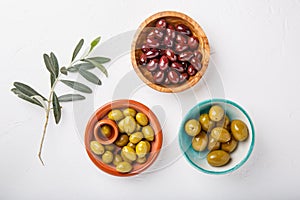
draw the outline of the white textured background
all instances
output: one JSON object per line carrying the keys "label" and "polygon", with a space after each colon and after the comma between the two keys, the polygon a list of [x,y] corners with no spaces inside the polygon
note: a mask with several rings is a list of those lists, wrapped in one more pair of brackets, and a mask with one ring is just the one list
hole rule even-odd
{"label": "white textured background", "polygon": [[[162,198],[215,199],[299,199],[300,162],[299,158],[300,86],[299,50],[300,42],[300,1],[263,1],[259,0],[251,1],[177,1],[173,0],[159,1],[97,1],[93,0],[77,1],[8,0],[0,2],[0,60],[0,98],[0,199],[100,199],[133,198],[158,199]],[[44,157],[47,166],[43,168],[36,157],[44,121],[44,113],[38,108],[25,103],[15,97],[10,91],[13,81],[23,81],[33,86],[44,94],[48,91],[48,75],[43,65],[42,56],[44,52],[54,51],[59,57],[60,63],[67,63],[78,40],[82,37],[89,41],[101,34],[103,41],[120,33],[136,29],[146,17],[163,10],[174,10],[183,12],[195,19],[203,28],[207,35],[214,54],[212,58],[221,77],[226,97],[241,104],[250,114],[255,124],[256,132],[256,143],[254,151],[247,163],[239,170],[229,175],[221,176],[206,175],[194,169],[182,157],[166,169],[128,179],[115,178],[99,171],[90,161],[85,152],[77,125],[75,121],[72,103],[64,107],[61,125],[55,126],[51,117],[45,142]],[[174,96],[160,96],[161,105],[166,105],[167,118],[174,117],[166,123],[175,123],[172,128],[166,127],[165,141],[178,146],[176,139],[178,125],[183,113],[178,114],[166,101],[175,102]],[[111,76],[103,81],[101,88],[104,92],[112,89],[110,84],[130,70],[129,56],[125,57],[108,68]],[[139,100],[149,96],[149,92],[159,96],[150,88],[142,88],[135,98]],[[97,92],[95,104],[95,109],[106,102],[100,97],[106,94]],[[201,96],[203,82],[195,87],[199,89],[198,100],[203,100],[209,96]],[[215,76],[209,70],[205,77],[210,84]],[[60,87],[59,91],[65,91],[66,87]],[[149,99],[143,99],[150,104]]]}

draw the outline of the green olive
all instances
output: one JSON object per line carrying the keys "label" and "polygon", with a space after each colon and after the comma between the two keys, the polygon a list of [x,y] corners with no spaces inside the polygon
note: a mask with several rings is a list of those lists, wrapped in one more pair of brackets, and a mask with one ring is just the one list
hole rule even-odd
{"label": "green olive", "polygon": [[116,145],[120,147],[122,147],[126,145],[127,145],[129,138],[128,140],[128,135],[126,134],[121,134],[121,136],[120,134],[115,142]]}
{"label": "green olive", "polygon": [[230,120],[228,116],[226,114],[223,119],[218,122],[217,122],[216,126],[218,127],[222,127],[226,129],[228,129],[229,128]]}
{"label": "green olive", "polygon": [[149,141],[145,140],[144,142],[147,144],[147,153],[149,153],[151,149],[151,145]]}
{"label": "green olive", "polygon": [[214,150],[218,150],[220,148],[221,144],[220,142],[219,142],[214,138],[210,136],[209,135],[209,139],[207,149],[210,151]]}
{"label": "green olive", "polygon": [[129,160],[131,161],[135,161],[137,157],[136,154],[136,152],[132,148],[128,146],[124,146],[122,149],[123,156]]}
{"label": "green olive", "polygon": [[147,125],[149,121],[147,116],[143,113],[140,113],[140,112],[136,114],[136,121],[142,126],[146,126]]}
{"label": "green olive", "polygon": [[208,143],[208,138],[205,132],[203,131],[201,131],[198,135],[194,136],[192,140],[192,146],[195,151],[201,151],[205,150]]}
{"label": "green olive", "polygon": [[231,130],[232,134],[237,141],[243,141],[247,139],[249,134],[247,125],[242,121],[240,120],[233,120],[231,123]]}
{"label": "green olive", "polygon": [[146,162],[147,161],[147,157],[145,156],[143,157],[138,157],[136,161],[137,163],[142,164]]}
{"label": "green olive", "polygon": [[132,134],[131,133],[129,140],[131,143],[136,144],[142,140],[143,138],[143,133],[141,132],[136,132]]}
{"label": "green olive", "polygon": [[90,144],[90,148],[94,154],[98,155],[102,155],[105,151],[104,147],[103,146],[103,145],[96,141],[91,141]]}
{"label": "green olive", "polygon": [[110,111],[108,115],[108,118],[115,121],[118,121],[124,118],[124,116],[121,110],[117,109],[114,109]]}
{"label": "green olive", "polygon": [[140,126],[137,122],[136,126],[136,130],[134,131],[139,132],[141,129],[141,124]]}
{"label": "green olive", "polygon": [[135,119],[131,116],[126,116],[124,119],[124,130],[128,135],[129,133],[129,135],[135,131],[136,127],[136,123]]}
{"label": "green olive", "polygon": [[233,136],[232,139],[229,141],[225,143],[222,143],[221,145],[221,149],[229,153],[233,152],[236,148],[238,144],[238,143],[234,138]]}
{"label": "green olive", "polygon": [[225,113],[224,109],[220,106],[219,105],[215,105],[211,107],[209,111],[209,118],[214,121],[218,122],[219,121],[224,117]]}
{"label": "green olive", "polygon": [[136,146],[136,153],[139,158],[147,156],[146,155],[148,150],[148,146],[147,145],[144,141],[140,141]]}
{"label": "green olive", "polygon": [[137,112],[133,109],[131,108],[127,108],[123,110],[123,111],[124,116],[130,116],[135,117],[136,113]]}
{"label": "green olive", "polygon": [[109,151],[113,151],[115,149],[115,145],[111,144],[109,145],[105,145],[105,149]]}
{"label": "green olive", "polygon": [[123,160],[124,161],[125,161],[131,164],[133,162],[130,160],[125,156],[124,155],[123,151],[122,150],[120,154]]}
{"label": "green olive", "polygon": [[124,120],[123,118],[120,122],[119,120],[118,127],[120,133],[125,133],[124,126]]}
{"label": "green olive", "polygon": [[210,165],[213,166],[217,167],[225,165],[229,162],[230,158],[230,154],[225,151],[221,150],[213,150],[215,151],[211,151],[207,156],[207,160]]}
{"label": "green olive", "polygon": [[192,120],[187,121],[185,125],[185,132],[190,136],[195,136],[200,133],[201,129],[201,127],[200,122],[194,119],[190,119]]}
{"label": "green olive", "polygon": [[114,157],[112,152],[110,151],[105,151],[105,152],[102,156],[102,161],[107,164],[111,163],[112,162]]}
{"label": "green olive", "polygon": [[103,136],[109,138],[111,135],[111,126],[107,125],[103,125],[101,128],[101,132]]}
{"label": "green olive", "polygon": [[206,112],[205,114],[201,114],[199,118],[199,121],[201,125],[201,127],[204,131],[209,132],[214,128],[215,124],[215,122],[211,120],[210,119],[208,114]]}
{"label": "green olive", "polygon": [[136,146],[137,145],[130,142],[126,145],[128,146],[135,150]]}
{"label": "green olive", "polygon": [[125,161],[118,163],[116,167],[116,170],[121,173],[127,173],[131,171],[133,167],[132,166],[131,164]]}
{"label": "green olive", "polygon": [[122,157],[118,154],[116,154],[113,160],[113,165],[117,166],[117,164],[123,161]]}
{"label": "green olive", "polygon": [[231,134],[225,129],[221,127],[218,127],[214,128],[211,132],[211,136],[217,140],[217,141],[222,142],[228,142],[231,138]]}
{"label": "green olive", "polygon": [[149,141],[153,141],[154,139],[154,131],[150,125],[148,125],[142,128],[142,132],[144,136],[145,139]]}

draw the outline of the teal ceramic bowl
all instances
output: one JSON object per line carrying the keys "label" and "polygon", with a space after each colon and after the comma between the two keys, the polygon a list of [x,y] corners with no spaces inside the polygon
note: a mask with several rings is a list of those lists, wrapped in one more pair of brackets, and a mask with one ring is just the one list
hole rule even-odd
{"label": "teal ceramic bowl", "polygon": [[[180,126],[179,133],[179,144],[182,152],[187,161],[193,166],[197,169],[203,172],[210,174],[224,174],[232,172],[239,168],[247,161],[251,154],[254,146],[255,136],[254,126],[252,121],[246,111],[240,106],[234,102],[229,100],[221,99],[212,99],[201,102],[194,107],[187,113],[182,122]],[[244,141],[239,143],[236,150],[229,155],[231,155],[231,159],[229,163],[221,167],[214,167],[209,165],[206,159],[206,157],[209,152],[208,150],[202,152],[198,152],[193,149],[191,145],[192,137],[188,136],[185,132],[184,127],[186,122],[190,119],[199,119],[199,116],[204,113],[208,113],[210,107],[216,104],[221,105],[224,109],[226,113],[230,120],[237,119],[242,120],[248,126],[249,134],[248,138]]]}

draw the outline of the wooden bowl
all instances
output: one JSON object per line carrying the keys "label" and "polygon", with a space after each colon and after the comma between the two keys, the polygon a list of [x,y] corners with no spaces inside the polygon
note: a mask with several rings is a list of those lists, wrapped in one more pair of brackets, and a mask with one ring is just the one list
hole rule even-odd
{"label": "wooden bowl", "polygon": [[[86,126],[85,135],[85,140],[84,138],[85,146],[86,150],[89,157],[96,166],[103,171],[109,174],[116,176],[124,177],[128,176],[132,176],[140,173],[149,167],[156,159],[159,154],[162,144],[162,140],[163,140],[161,127],[159,122],[157,118],[153,112],[149,108],[142,104],[138,102],[131,100],[127,100],[117,100],[106,104],[101,107],[93,113],[88,122]],[[149,118],[149,123],[152,127],[155,133],[155,139],[151,143],[151,150],[149,154],[146,162],[142,164],[134,164],[131,172],[127,173],[121,173],[116,170],[114,165],[106,164],[101,160],[101,156],[96,155],[91,151],[90,146],[91,141],[95,140],[94,132],[94,128],[97,123],[101,120],[107,118],[108,113],[113,109],[118,109],[127,108],[129,107],[134,109],[138,112],[142,112]]]}
{"label": "wooden bowl", "polygon": [[[149,17],[141,24],[136,32],[132,43],[131,52],[131,60],[133,67],[135,71],[142,81],[152,88],[158,91],[163,92],[171,93],[180,92],[185,90],[193,86],[201,79],[205,72],[208,66],[210,55],[210,49],[209,45],[208,40],[204,32],[198,23],[194,20],[185,14],[173,11],[163,11],[155,14]],[[202,54],[202,60],[201,62],[202,66],[201,70],[196,73],[196,75],[190,77],[189,80],[181,84],[169,85],[165,85],[167,86],[157,84],[154,82],[151,73],[147,71],[144,66],[141,66],[138,59],[142,52],[141,47],[147,35],[147,31],[144,30],[151,27],[155,27],[156,20],[160,18],[164,18],[168,23],[177,24],[183,24],[187,26],[192,31],[193,35],[197,37],[199,41],[199,45],[198,49]]]}

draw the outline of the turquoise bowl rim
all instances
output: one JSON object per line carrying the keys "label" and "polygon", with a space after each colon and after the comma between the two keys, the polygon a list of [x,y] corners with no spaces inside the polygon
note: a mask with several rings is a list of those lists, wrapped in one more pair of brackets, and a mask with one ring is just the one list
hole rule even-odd
{"label": "turquoise bowl rim", "polygon": [[[180,148],[186,160],[194,167],[199,170],[208,174],[212,174],[215,175],[231,173],[241,167],[249,158],[253,150],[255,141],[255,132],[253,123],[250,117],[246,111],[239,105],[231,100],[223,99],[215,98],[217,99],[212,99],[203,101],[197,104],[192,108],[190,109],[183,119],[179,129],[179,135],[178,140]],[[189,158],[181,145],[181,131],[184,127],[184,123],[187,119],[187,117],[193,110],[198,108],[209,103],[211,104],[216,103],[221,103],[219,102],[230,104],[237,108],[245,115],[249,122],[251,127],[252,136],[252,140],[250,146],[250,147],[245,158],[239,163],[233,167],[227,170],[221,171],[213,171],[204,169],[197,165]]]}

